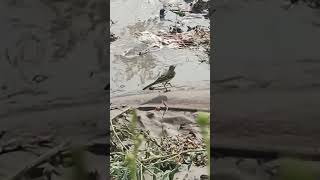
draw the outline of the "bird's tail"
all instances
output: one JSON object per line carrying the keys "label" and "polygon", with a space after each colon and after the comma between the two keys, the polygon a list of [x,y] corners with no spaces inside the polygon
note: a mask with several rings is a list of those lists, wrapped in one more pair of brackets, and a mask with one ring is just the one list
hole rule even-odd
{"label": "bird's tail", "polygon": [[152,83],[147,86],[142,89],[144,90],[154,85],[156,83]]}

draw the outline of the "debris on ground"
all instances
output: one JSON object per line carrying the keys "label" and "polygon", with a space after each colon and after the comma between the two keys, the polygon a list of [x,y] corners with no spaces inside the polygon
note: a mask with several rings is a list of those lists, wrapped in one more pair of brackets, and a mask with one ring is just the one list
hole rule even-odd
{"label": "debris on ground", "polygon": [[178,48],[180,49],[190,47],[209,46],[210,44],[210,31],[207,27],[195,26],[197,27],[190,28],[189,31],[183,32],[182,32],[181,28],[177,27],[170,27],[169,31],[168,32],[160,31],[159,32],[155,34],[147,31],[141,32],[135,34],[138,40],[144,43],[149,44],[149,47],[155,47],[162,48],[164,44],[165,45],[170,48]]}
{"label": "debris on ground", "polygon": [[155,47],[162,48],[162,41],[161,37],[157,36],[159,35],[153,34],[152,32],[146,31],[142,31],[144,32],[140,32],[135,34],[137,38],[140,42],[142,42],[146,44],[149,44],[149,47]]}
{"label": "debris on ground", "polygon": [[[180,133],[174,136],[168,136],[164,129],[163,130],[162,136],[158,137],[153,135],[150,130],[143,126],[140,125],[148,122],[144,118],[149,118],[151,122],[162,116],[154,115],[158,112],[152,111],[146,112],[146,116],[142,116],[138,114],[133,115],[131,109],[126,109],[110,119],[110,129],[111,151],[110,164],[112,177],[116,179],[122,178],[126,179],[129,168],[126,164],[126,159],[127,155],[130,151],[134,151],[138,152],[135,157],[137,164],[137,172],[141,172],[138,176],[143,177],[153,176],[153,178],[160,179],[164,178],[170,173],[172,177],[178,172],[183,169],[190,169],[190,167],[206,167],[208,158],[203,141],[198,132],[195,132],[193,128],[188,129],[185,125],[180,127]],[[141,136],[143,140],[138,149],[135,144],[136,143],[135,134]],[[133,132],[132,129],[132,125],[133,121],[137,123]],[[191,173],[187,170],[183,172]],[[132,118],[136,117],[136,121]]]}
{"label": "debris on ground", "polygon": [[110,42],[116,41],[119,37],[114,34],[115,33],[110,33]]}
{"label": "debris on ground", "polygon": [[158,48],[161,44],[159,44],[159,46],[157,44],[153,44],[151,45],[150,46],[150,47],[143,47],[145,46],[141,47],[137,47],[129,48],[123,52],[123,53],[119,56],[124,57],[128,59],[133,58],[140,56],[146,55],[146,54],[150,53],[151,49],[151,47],[156,47],[158,46]]}
{"label": "debris on ground", "polygon": [[208,11],[209,7],[209,2],[211,1],[200,0],[196,1],[192,6],[192,10],[190,10],[194,13],[203,13]]}
{"label": "debris on ground", "polygon": [[180,3],[174,2],[176,3],[171,3],[167,4],[167,9],[172,12],[181,17],[188,16],[194,16],[194,14],[203,14],[200,16],[204,17],[208,16],[209,12],[210,4],[209,6],[210,0],[192,0],[194,1]]}
{"label": "debris on ground", "polygon": [[160,20],[163,20],[165,17],[165,9],[161,9],[159,13],[160,15]]}
{"label": "debris on ground", "polygon": [[204,16],[208,16],[209,12],[209,1],[203,0],[179,2],[173,1],[168,2],[164,6],[159,13],[160,19],[165,25],[159,29],[155,30],[143,30],[133,33],[134,37],[140,42],[147,44],[148,47],[143,51],[135,53],[134,57],[146,54],[150,52],[150,48],[160,49],[164,47],[175,49],[183,49],[188,48],[203,52],[207,55],[209,55],[210,43],[210,29],[207,24],[206,19]]}
{"label": "debris on ground", "polygon": [[[91,142],[75,146],[72,141],[67,140],[63,142],[57,144],[55,137],[51,135],[46,136],[34,137],[27,138],[25,137],[10,139],[7,142],[1,143],[0,150],[0,155],[7,154],[15,152],[20,151],[31,154],[36,156],[34,160],[27,163],[15,172],[7,174],[8,180],[25,179],[37,179],[35,178],[44,179],[52,179],[53,176],[61,178],[66,177],[66,173],[60,173],[71,167],[74,165],[77,166],[83,166],[79,160],[80,159],[85,157],[89,154],[96,155],[101,155],[105,156],[108,152],[109,146],[107,143]],[[84,171],[82,173],[88,174],[90,180],[97,180],[100,174],[95,170],[91,171],[90,169],[81,169]],[[81,149],[81,154],[79,154],[75,151],[75,147],[79,147]]]}

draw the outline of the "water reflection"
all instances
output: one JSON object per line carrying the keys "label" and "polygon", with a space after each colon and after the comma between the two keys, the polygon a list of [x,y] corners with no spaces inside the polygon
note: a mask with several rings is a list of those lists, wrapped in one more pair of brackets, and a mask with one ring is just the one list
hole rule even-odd
{"label": "water reflection", "polygon": [[[177,75],[172,81],[175,88],[198,88],[201,86],[209,87],[208,81],[210,80],[210,69],[208,64],[203,64],[199,63],[199,57],[208,58],[204,52],[187,48],[185,49],[172,49],[164,46],[163,48],[150,49],[149,45],[139,42],[135,36],[135,33],[145,31],[156,33],[160,30],[167,30],[172,23],[171,21],[165,22],[159,22],[159,11],[163,6],[162,2],[156,0],[146,1],[142,0],[128,1],[124,3],[117,3],[118,1],[111,0],[111,19],[116,22],[109,30],[121,38],[111,43],[110,47],[111,69],[110,86],[111,96],[133,93],[143,93],[142,88],[146,85],[154,80],[165,70],[171,65],[177,65],[176,71]],[[209,20],[196,18],[194,19],[187,19],[182,23],[187,23],[193,26],[199,25],[209,26]],[[137,55],[147,49],[151,52],[144,55]],[[173,19],[174,20],[176,15],[172,13]]]}
{"label": "water reflection", "polygon": [[112,89],[120,87],[126,84],[126,91],[128,88],[133,89],[137,89],[139,85],[145,84],[146,81],[152,79],[156,75],[152,70],[156,68],[156,60],[152,55],[148,54],[146,55],[133,57],[131,58],[127,58],[123,56],[119,55],[114,55],[113,67],[112,72],[112,79],[111,79],[113,84]]}

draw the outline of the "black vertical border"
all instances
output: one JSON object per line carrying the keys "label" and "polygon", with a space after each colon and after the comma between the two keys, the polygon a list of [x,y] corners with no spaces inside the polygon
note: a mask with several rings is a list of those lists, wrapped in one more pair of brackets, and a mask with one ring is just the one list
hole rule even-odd
{"label": "black vertical border", "polygon": [[[106,37],[101,37],[104,38],[105,38],[106,46],[106,56],[107,66],[108,72],[106,72],[106,88],[105,88],[107,93],[106,94],[106,106],[104,107],[106,111],[105,118],[106,116],[106,128],[107,140],[106,138],[107,143],[109,146],[110,147],[110,105],[110,1],[107,1],[106,6],[107,4],[107,8],[106,16],[107,22],[105,28],[106,26]],[[110,179],[110,149],[108,149],[106,160],[106,169],[107,179]]]}
{"label": "black vertical border", "polygon": [[213,78],[214,80],[213,73],[214,69],[215,53],[216,52],[214,44],[215,43],[214,38],[215,40],[215,12],[216,10],[214,4],[215,4],[214,0],[210,0],[212,1],[209,1],[209,8],[210,28],[210,57],[209,61],[210,65],[210,150],[210,172],[210,179],[212,179],[212,172],[214,172],[214,161],[213,157],[214,149],[213,145],[214,143],[214,134],[212,126],[213,128],[214,126],[214,95]]}

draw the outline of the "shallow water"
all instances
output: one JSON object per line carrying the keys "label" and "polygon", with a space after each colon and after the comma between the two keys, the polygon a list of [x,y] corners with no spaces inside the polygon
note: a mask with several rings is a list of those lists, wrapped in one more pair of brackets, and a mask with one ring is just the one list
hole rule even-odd
{"label": "shallow water", "polygon": [[[209,88],[210,74],[210,64],[198,62],[202,58],[208,58],[204,52],[188,49],[172,49],[165,47],[153,51],[143,56],[131,57],[127,58],[120,55],[130,49],[133,55],[146,48],[146,45],[134,38],[132,34],[136,32],[159,30],[167,30],[169,22],[159,21],[159,10],[163,7],[163,3],[157,0],[137,0],[131,1],[127,0],[119,1],[114,1],[111,1],[111,20],[115,22],[111,27],[111,32],[120,37],[119,39],[111,43],[110,50],[111,71],[110,82],[111,96],[115,96],[133,93],[143,93],[142,88],[150,83],[158,77],[158,75],[171,65],[177,65],[176,70],[176,77],[172,80],[172,84],[176,89],[201,88]],[[193,25],[198,24],[209,26],[209,20],[196,18],[184,20]],[[166,16],[173,16],[170,12]]]}

